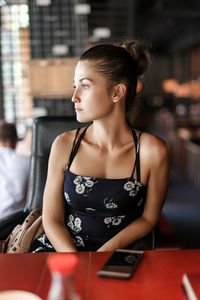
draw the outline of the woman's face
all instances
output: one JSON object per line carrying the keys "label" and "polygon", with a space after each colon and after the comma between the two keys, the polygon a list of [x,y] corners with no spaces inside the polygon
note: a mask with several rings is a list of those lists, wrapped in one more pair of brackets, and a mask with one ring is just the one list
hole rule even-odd
{"label": "woman's face", "polygon": [[72,102],[74,103],[77,119],[80,122],[86,122],[95,120],[100,119],[107,116],[112,111],[114,104],[112,100],[112,91],[109,92],[108,85],[106,78],[104,78],[102,74],[98,73],[95,69],[94,64],[88,60],[83,61],[79,61],[75,69],[74,84],[75,89],[72,98]]}

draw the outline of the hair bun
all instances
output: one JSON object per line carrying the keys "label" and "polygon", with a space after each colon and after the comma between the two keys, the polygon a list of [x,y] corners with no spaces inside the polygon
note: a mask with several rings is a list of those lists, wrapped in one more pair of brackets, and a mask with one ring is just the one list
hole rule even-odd
{"label": "hair bun", "polygon": [[130,41],[126,41],[122,43],[121,43],[115,45],[118,46],[125,48],[132,58],[137,67],[136,72],[138,77],[144,74],[148,67],[151,61],[149,50],[151,45],[150,44],[150,43],[145,41],[139,40],[134,40]]}

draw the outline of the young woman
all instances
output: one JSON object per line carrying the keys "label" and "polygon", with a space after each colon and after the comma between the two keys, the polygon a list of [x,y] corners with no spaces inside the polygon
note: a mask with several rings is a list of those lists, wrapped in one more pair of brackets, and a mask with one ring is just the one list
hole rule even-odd
{"label": "young woman", "polygon": [[165,197],[168,183],[168,150],[166,144],[159,138],[144,132],[132,129],[129,125],[127,116],[135,97],[138,77],[146,71],[149,63],[149,54],[147,49],[141,41],[132,41],[124,44],[114,45],[104,44],[95,46],[87,50],[80,58],[75,69],[74,82],[74,92],[72,98],[78,122],[93,122],[90,126],[69,132],[64,133],[57,137],[52,146],[49,162],[47,179],[44,193],[43,214],[43,223],[46,235],[50,243],[41,237],[40,241],[50,250],[52,245],[57,252],[80,251],[88,250],[93,251],[112,251],[118,248],[126,248],[149,233],[158,222]]}

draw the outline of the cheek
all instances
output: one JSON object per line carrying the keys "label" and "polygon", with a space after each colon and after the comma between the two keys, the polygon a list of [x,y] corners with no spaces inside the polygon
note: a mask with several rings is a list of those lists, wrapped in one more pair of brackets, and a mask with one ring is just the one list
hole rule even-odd
{"label": "cheek", "polygon": [[101,93],[94,93],[90,99],[89,103],[88,104],[88,110],[94,111],[98,113],[98,112],[101,113],[105,112],[111,108],[113,103],[111,99],[110,98],[107,93],[99,92]]}
{"label": "cheek", "polygon": [[89,107],[88,108],[88,115],[90,115],[95,121],[95,119],[99,119],[104,117],[108,115],[112,112],[113,106],[111,102],[107,101],[104,100],[106,99],[99,99],[100,101],[94,103]]}
{"label": "cheek", "polygon": [[[112,110],[112,106],[107,103],[106,103],[103,101],[97,101],[96,102],[97,98],[95,101],[88,101],[84,106],[84,110],[82,111],[83,112],[77,113],[77,120],[80,122],[88,122],[103,118],[104,117],[109,114]],[[101,100],[102,99],[98,99],[99,100]]]}
{"label": "cheek", "polygon": [[92,93],[90,98],[93,103],[99,104],[99,107],[106,107],[111,105],[112,104],[112,100],[110,95],[109,95],[107,90],[103,88],[101,89],[99,88],[98,90],[94,91],[92,92],[94,93]]}
{"label": "cheek", "polygon": [[84,112],[78,115],[77,116],[80,122],[91,121],[105,116],[111,112],[114,104],[107,90],[103,88],[99,88],[97,89],[88,91],[84,94],[82,94],[81,100],[84,110]]}

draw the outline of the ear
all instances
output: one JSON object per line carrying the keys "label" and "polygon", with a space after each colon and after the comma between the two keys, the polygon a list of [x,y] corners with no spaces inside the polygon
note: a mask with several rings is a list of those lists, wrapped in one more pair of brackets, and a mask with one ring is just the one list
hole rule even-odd
{"label": "ear", "polygon": [[125,84],[124,83],[120,83],[114,86],[113,95],[113,102],[116,103],[120,100],[124,98],[126,94],[127,88]]}

